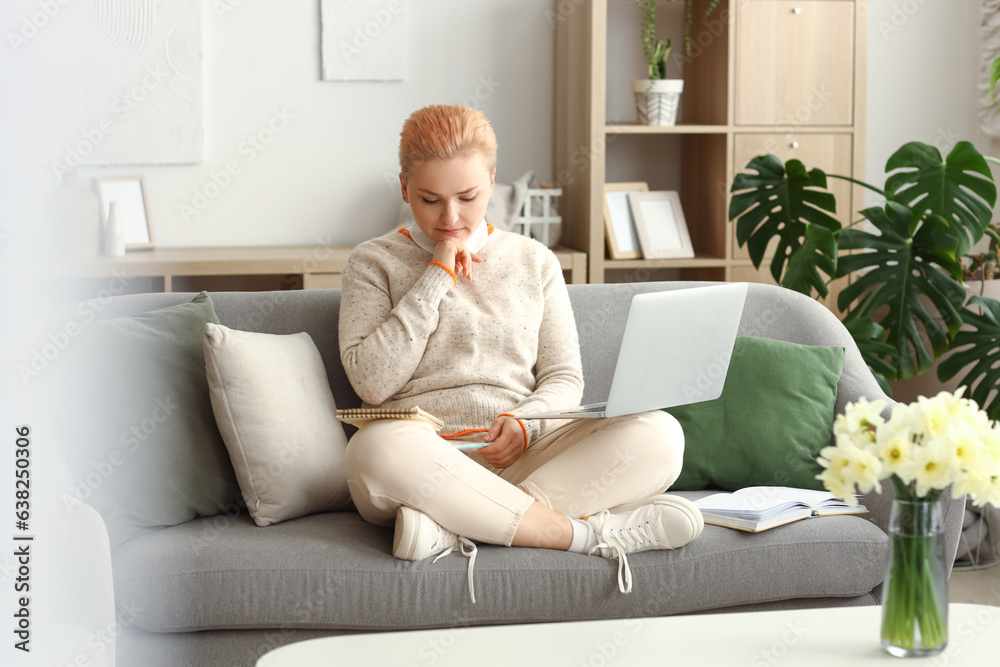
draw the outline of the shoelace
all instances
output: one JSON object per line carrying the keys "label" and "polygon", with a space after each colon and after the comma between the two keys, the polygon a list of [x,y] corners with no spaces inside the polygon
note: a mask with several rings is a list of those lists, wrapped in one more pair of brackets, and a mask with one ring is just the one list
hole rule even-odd
{"label": "shoelace", "polygon": [[615,555],[611,557],[619,560],[618,576],[619,590],[626,595],[632,591],[632,573],[625,554],[635,551],[654,542],[652,535],[648,531],[648,522],[625,528],[609,529],[606,525],[611,512],[605,510],[598,516],[599,526],[597,532],[600,537],[599,543],[589,551],[589,555],[602,548],[614,550]]}
{"label": "shoelace", "polygon": [[[469,559],[468,569],[467,573],[468,577],[468,585],[472,603],[476,604],[473,575],[474,565],[478,551],[476,545],[469,539],[462,537],[458,537],[459,544],[457,546],[461,555]],[[443,551],[434,558],[432,562],[433,563],[456,550],[456,546],[452,546]]]}

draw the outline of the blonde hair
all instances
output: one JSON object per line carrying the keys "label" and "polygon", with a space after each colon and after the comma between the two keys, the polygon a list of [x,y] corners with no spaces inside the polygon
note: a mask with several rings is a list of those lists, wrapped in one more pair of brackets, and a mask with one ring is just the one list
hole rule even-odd
{"label": "blonde hair", "polygon": [[496,166],[497,147],[495,134],[487,119],[480,111],[459,105],[431,105],[418,110],[407,119],[400,134],[399,158],[401,171],[404,179],[408,179],[414,167],[423,162],[434,159],[446,160],[466,152],[479,151],[485,157],[488,170],[492,173]]}

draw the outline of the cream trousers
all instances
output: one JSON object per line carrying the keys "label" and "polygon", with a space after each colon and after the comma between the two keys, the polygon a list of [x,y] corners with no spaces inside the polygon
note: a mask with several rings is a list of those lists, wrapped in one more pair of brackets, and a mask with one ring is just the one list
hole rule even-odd
{"label": "cream trousers", "polygon": [[681,469],[684,441],[681,425],[666,412],[656,411],[614,418],[573,420],[544,432],[518,461],[504,470],[491,467],[477,452],[456,450],[453,442],[439,437],[428,423],[415,420],[383,420],[364,426],[351,438],[347,450],[347,478],[353,502],[364,519],[378,526],[392,526],[400,504],[419,510],[451,532],[478,541],[509,546],[523,514],[534,500],[569,518],[584,517],[663,492],[678,478]]}

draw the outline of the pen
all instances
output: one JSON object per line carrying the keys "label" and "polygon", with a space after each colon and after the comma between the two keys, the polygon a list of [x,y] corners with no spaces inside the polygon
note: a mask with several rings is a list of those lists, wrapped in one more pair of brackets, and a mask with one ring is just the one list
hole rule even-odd
{"label": "pen", "polygon": [[455,445],[456,449],[462,450],[466,450],[477,449],[482,448],[494,444],[494,442],[475,442],[471,443],[464,443]]}

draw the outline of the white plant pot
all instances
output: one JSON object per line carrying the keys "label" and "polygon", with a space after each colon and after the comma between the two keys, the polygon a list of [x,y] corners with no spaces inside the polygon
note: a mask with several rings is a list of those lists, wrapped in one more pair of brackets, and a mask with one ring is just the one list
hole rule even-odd
{"label": "white plant pot", "polygon": [[631,88],[636,102],[637,122],[642,125],[672,126],[676,124],[677,112],[684,83],[683,79],[642,79],[631,81]]}

